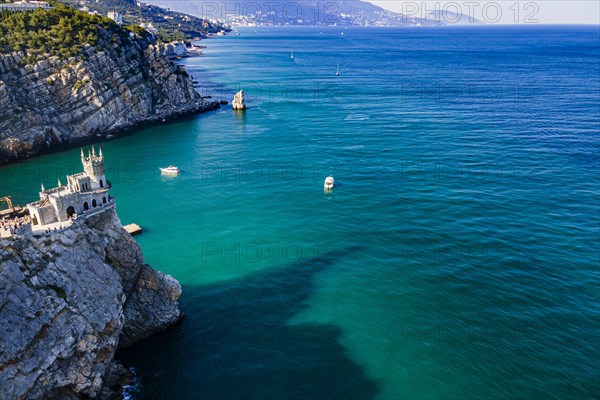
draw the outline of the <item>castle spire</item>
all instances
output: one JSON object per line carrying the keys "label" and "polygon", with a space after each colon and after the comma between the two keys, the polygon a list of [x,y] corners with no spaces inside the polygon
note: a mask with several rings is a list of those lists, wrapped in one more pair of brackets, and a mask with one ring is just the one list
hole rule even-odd
{"label": "castle spire", "polygon": [[96,155],[94,146],[92,144],[92,156],[94,156],[95,158]]}
{"label": "castle spire", "polygon": [[91,158],[91,152],[92,151],[88,150],[88,158]]}
{"label": "castle spire", "polygon": [[59,188],[62,187],[62,184],[59,178],[58,181],[58,186]]}
{"label": "castle spire", "polygon": [[85,157],[83,150],[83,148],[81,148],[81,159],[83,160]]}
{"label": "castle spire", "polygon": [[102,148],[100,146],[99,148],[99,157],[102,158],[103,158]]}
{"label": "castle spire", "polygon": [[41,183],[41,192],[45,192],[45,188],[43,183]]}

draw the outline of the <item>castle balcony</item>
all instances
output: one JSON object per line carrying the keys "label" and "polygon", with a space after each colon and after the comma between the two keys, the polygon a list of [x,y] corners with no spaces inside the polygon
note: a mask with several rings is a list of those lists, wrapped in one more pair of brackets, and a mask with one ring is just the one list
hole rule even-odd
{"label": "castle balcony", "polygon": [[107,180],[105,183],[103,180],[101,184],[102,186],[98,188],[82,187],[75,191],[81,193],[104,193],[108,191],[108,190],[112,188],[112,186],[111,182]]}
{"label": "castle balcony", "polygon": [[94,188],[89,190],[83,191],[81,192],[84,193],[88,193],[99,194],[108,192],[112,187],[108,181],[103,187],[99,188]]}

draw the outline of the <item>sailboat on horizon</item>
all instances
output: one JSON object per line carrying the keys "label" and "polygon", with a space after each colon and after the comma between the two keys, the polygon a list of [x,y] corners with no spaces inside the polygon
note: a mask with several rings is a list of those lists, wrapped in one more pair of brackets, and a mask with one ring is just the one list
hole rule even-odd
{"label": "sailboat on horizon", "polygon": [[291,54],[290,58],[293,59],[294,59],[294,55],[293,50],[291,50]]}
{"label": "sailboat on horizon", "polygon": [[336,71],[336,76],[339,76],[340,74],[339,68],[339,64],[337,64]]}

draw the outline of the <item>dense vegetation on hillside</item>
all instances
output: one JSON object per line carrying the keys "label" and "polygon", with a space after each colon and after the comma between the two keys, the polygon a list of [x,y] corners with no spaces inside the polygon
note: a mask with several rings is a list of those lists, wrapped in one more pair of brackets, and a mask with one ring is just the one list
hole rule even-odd
{"label": "dense vegetation on hillside", "polygon": [[104,39],[115,43],[124,40],[129,40],[129,32],[116,25],[112,20],[72,9],[62,4],[58,5],[48,11],[40,9],[32,12],[18,12],[4,14],[0,19],[0,53],[9,53],[15,51],[22,51],[26,53],[29,59],[34,59],[38,56],[45,55],[55,55],[64,59],[79,55],[85,44],[96,46]]}
{"label": "dense vegetation on hillside", "polygon": [[203,37],[208,33],[215,33],[225,28],[224,27],[206,20],[182,13],[166,10],[160,7],[147,4],[139,3],[134,0],[59,0],[76,8],[85,7],[91,11],[95,11],[106,16],[108,12],[115,11],[123,14],[124,24],[129,25],[133,24],[138,25],[145,23],[152,23],[158,31],[157,34],[160,40],[167,42],[178,40],[190,39]]}

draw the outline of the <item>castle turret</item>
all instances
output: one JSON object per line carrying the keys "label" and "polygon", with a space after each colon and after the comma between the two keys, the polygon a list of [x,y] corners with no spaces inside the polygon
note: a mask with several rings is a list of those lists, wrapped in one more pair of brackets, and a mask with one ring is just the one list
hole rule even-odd
{"label": "castle turret", "polygon": [[100,149],[100,155],[96,155],[94,148],[92,146],[92,150],[88,157],[82,157],[82,163],[84,168],[84,172],[90,177],[95,180],[97,180],[104,177],[104,158]]}
{"label": "castle turret", "polygon": [[90,178],[90,185],[89,189],[97,189],[107,187],[104,168],[104,159],[101,147],[97,155],[95,149],[92,145],[92,149],[88,153],[88,157],[84,156],[82,150],[82,162],[84,170],[85,175]]}
{"label": "castle turret", "polygon": [[45,187],[43,183],[41,183],[41,191],[39,192],[39,196],[40,200],[42,200],[47,197],[47,195]]}

